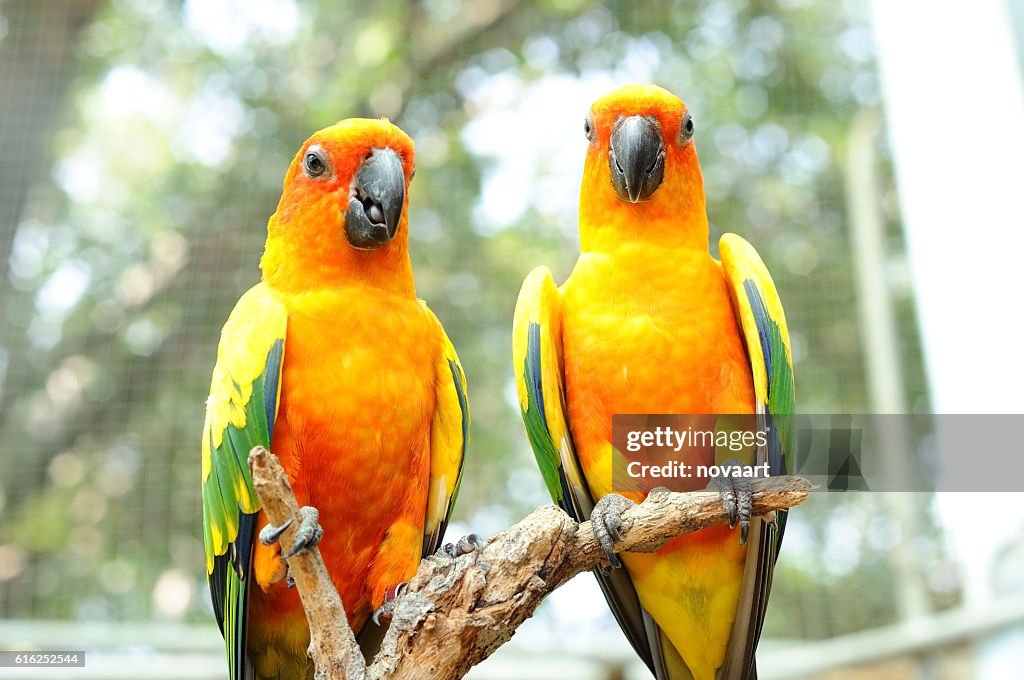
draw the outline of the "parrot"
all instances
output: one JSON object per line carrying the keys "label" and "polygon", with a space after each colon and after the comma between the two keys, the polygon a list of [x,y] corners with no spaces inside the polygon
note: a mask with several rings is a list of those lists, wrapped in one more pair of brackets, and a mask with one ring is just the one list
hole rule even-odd
{"label": "parrot", "polygon": [[517,396],[527,435],[551,498],[578,522],[590,519],[613,568],[594,570],[614,616],[634,649],[659,680],[756,679],[755,654],[787,514],[750,518],[751,479],[715,480],[731,523],[676,537],[655,553],[612,553],[623,510],[647,496],[642,490],[613,493],[613,414],[748,414],[772,425],[762,445],[751,445],[737,462],[745,466],[767,463],[769,475],[787,474],[792,465],[792,426],[795,393],[789,333],[776,287],[754,247],[736,234],[724,234],[719,243],[720,262],[709,251],[709,226],[692,114],[678,97],[655,85],[623,85],[595,101],[583,123],[587,146],[579,203],[579,256],[566,282],[557,287],[549,269],[540,265],[527,275],[517,300],[513,324],[513,359]]}
{"label": "parrot", "polygon": [[241,296],[222,328],[202,432],[202,521],[206,568],[214,611],[225,641],[230,678],[312,678],[314,670],[307,654],[309,627],[277,539],[286,527],[269,526],[254,489],[247,461],[250,450],[260,444],[278,455],[302,510],[293,550],[317,545],[355,633],[414,575],[422,558],[438,549],[459,490],[470,422],[465,375],[453,345],[436,316],[416,294],[408,247],[408,187],[414,173],[414,144],[407,134],[386,119],[352,118],[322,129],[305,141],[287,169],[279,203],[268,224],[259,282]]}

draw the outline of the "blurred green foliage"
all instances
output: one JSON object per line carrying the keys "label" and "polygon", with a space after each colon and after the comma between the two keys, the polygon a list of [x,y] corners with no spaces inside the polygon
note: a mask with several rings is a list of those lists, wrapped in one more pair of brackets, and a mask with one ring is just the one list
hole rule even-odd
{"label": "blurred green foliage", "polygon": [[[3,199],[16,207],[0,225],[0,617],[128,618],[158,616],[208,618],[202,577],[198,439],[220,325],[239,295],[257,280],[266,219],[275,208],[282,176],[298,145],[313,131],[344,117],[388,115],[411,134],[418,146],[418,173],[412,189],[411,246],[420,294],[442,320],[466,365],[473,411],[472,446],[456,516],[477,531],[497,530],[546,500],[514,408],[509,363],[509,324],[520,280],[536,264],[547,263],[560,279],[576,258],[574,217],[578,177],[557,177],[558,159],[534,158],[525,202],[503,218],[491,216],[480,195],[503,195],[502,165],[542,130],[494,110],[540,98],[559,82],[651,79],[684,97],[696,117],[714,241],[723,230],[739,231],[757,246],[775,277],[789,316],[803,413],[868,411],[843,194],[844,144],[853,114],[879,104],[871,41],[861,2],[816,3],[799,0],[596,3],[582,0],[427,0],[366,2],[111,0],[105,3],[0,3],[0,59],[14,59],[18,41],[62,37],[55,73],[41,71],[39,59],[3,71],[2,88],[25,82],[61,98],[41,103],[29,92],[0,119],[0,138],[25,141],[0,161],[8,175],[32,180],[17,197],[9,186]],[[902,540],[862,503],[818,497],[792,516],[769,623],[769,635],[826,636],[894,618],[884,559],[892,540]],[[890,262],[879,263],[879,276],[890,276],[902,313],[906,395],[917,411],[928,408],[891,179],[880,202],[891,227]],[[578,109],[545,108],[548,119],[528,118],[531,125],[571,125],[579,139],[569,147],[582,160],[585,102]],[[943,567],[933,529],[922,529],[922,562]],[[951,597],[948,579],[931,584],[938,602]],[[53,119],[36,139],[25,132]]]}

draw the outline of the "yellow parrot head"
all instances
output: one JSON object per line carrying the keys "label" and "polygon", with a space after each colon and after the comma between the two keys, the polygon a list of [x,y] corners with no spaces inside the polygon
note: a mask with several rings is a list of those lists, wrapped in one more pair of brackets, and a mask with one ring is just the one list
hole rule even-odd
{"label": "yellow parrot head", "polygon": [[294,158],[285,176],[281,199],[269,225],[266,251],[261,262],[266,280],[281,286],[299,287],[314,280],[357,277],[382,280],[390,276],[404,277],[408,268],[407,200],[409,183],[414,172],[414,144],[406,133],[385,119],[346,119],[313,134],[302,146]]}
{"label": "yellow parrot head", "polygon": [[676,96],[658,86],[633,84],[622,87],[603,96],[592,105],[584,124],[584,132],[589,143],[581,191],[581,225],[606,224],[617,220],[632,225],[671,217],[680,228],[679,220],[692,215],[697,222],[705,222],[703,181],[693,137],[694,122],[684,103]]}

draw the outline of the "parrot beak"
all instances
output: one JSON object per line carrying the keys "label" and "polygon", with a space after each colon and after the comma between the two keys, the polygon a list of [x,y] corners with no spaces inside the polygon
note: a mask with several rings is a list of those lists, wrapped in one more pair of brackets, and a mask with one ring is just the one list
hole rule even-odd
{"label": "parrot beak", "polygon": [[649,199],[662,183],[664,175],[665,152],[662,142],[660,131],[656,123],[644,116],[634,115],[619,121],[611,134],[610,143],[609,164],[613,187],[621,200],[635,203]]}
{"label": "parrot beak", "polygon": [[345,215],[345,226],[346,238],[353,247],[362,250],[374,250],[387,244],[395,235],[403,210],[405,194],[405,177],[402,162],[397,153],[389,148],[374,148],[357,170],[350,186],[348,203],[349,208]]}

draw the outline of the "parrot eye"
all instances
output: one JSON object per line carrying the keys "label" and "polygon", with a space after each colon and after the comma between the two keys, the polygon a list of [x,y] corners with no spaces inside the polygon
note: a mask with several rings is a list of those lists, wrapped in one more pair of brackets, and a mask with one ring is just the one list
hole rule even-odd
{"label": "parrot eye", "polygon": [[588,115],[585,120],[584,125],[584,132],[587,140],[593,142],[594,138],[594,129],[592,121],[590,116]]}
{"label": "parrot eye", "polygon": [[680,146],[685,146],[692,139],[695,130],[693,120],[691,115],[688,111],[684,117],[680,130],[679,139]]}
{"label": "parrot eye", "polygon": [[319,147],[313,144],[307,151],[304,157],[302,166],[304,172],[308,177],[316,179],[322,177],[328,172],[328,164],[325,152]]}

